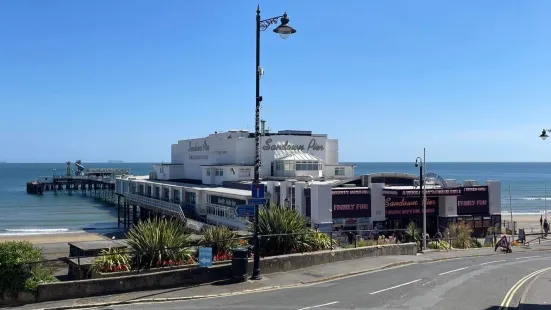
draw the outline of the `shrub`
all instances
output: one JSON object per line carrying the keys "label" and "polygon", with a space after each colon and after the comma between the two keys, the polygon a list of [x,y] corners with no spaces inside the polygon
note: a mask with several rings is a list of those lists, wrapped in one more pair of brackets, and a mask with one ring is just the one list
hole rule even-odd
{"label": "shrub", "polygon": [[452,247],[466,249],[471,245],[471,237],[473,230],[472,228],[463,222],[457,223],[451,223],[445,231],[445,235],[451,238]]}
{"label": "shrub", "polygon": [[305,239],[303,243],[304,248],[310,251],[317,251],[330,249],[337,245],[336,241],[330,238],[331,236],[318,230],[309,229],[304,237],[300,237]]}
{"label": "shrub", "polygon": [[480,248],[482,247],[482,243],[477,239],[475,238],[471,238],[470,247],[473,248]]}
{"label": "shrub", "polygon": [[109,249],[101,251],[100,255],[93,260],[90,271],[94,273],[100,273],[126,271],[131,271],[131,258],[129,253],[127,249],[109,248]]}
{"label": "shrub", "polygon": [[[280,255],[300,252],[321,250],[330,248],[332,243],[335,244],[335,241],[325,234],[316,230],[313,230],[307,227],[307,223],[303,216],[297,211],[287,207],[275,205],[259,211],[259,215],[260,252],[262,256]],[[252,222],[249,227],[250,231],[254,233],[254,225]]]}
{"label": "shrub", "polygon": [[194,253],[189,247],[191,244],[190,236],[186,232],[184,225],[177,221],[156,218],[141,222],[131,228],[131,230],[127,233],[128,243],[135,251],[135,266],[148,268],[154,266],[159,267],[166,266],[168,262],[188,262],[193,259]]}
{"label": "shrub", "polygon": [[437,241],[432,241],[426,244],[429,249],[442,250],[446,250],[451,248],[450,244],[447,242],[442,240],[442,241],[435,242]]}
{"label": "shrub", "polygon": [[419,245],[422,239],[422,234],[421,230],[417,228],[415,222],[411,222],[407,225],[406,230],[406,242],[415,242]]}
{"label": "shrub", "polygon": [[52,275],[53,269],[43,267],[42,263],[38,263],[42,258],[42,250],[34,246],[29,242],[19,242],[9,241],[9,242],[0,242],[0,298],[4,298],[5,295],[15,297],[19,292],[26,291],[34,292],[38,284],[57,281]]}
{"label": "shrub", "polygon": [[203,246],[211,247],[213,255],[220,253],[225,253],[231,251],[232,248],[236,247],[247,244],[240,241],[238,234],[223,225],[218,227],[213,227],[207,228],[204,232],[203,239],[198,243]]}

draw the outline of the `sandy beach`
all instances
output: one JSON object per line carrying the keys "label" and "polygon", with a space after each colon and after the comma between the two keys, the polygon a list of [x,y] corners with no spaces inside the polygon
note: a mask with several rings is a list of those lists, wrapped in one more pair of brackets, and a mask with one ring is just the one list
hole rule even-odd
{"label": "sandy beach", "polygon": [[107,238],[95,233],[79,232],[74,233],[53,234],[27,235],[20,235],[0,236],[0,242],[7,241],[28,241],[36,245],[40,245],[52,243],[66,243],[70,242],[91,241],[104,240]]}
{"label": "sandy beach", "polygon": [[[540,215],[536,214],[532,215],[517,215],[513,214],[513,221],[517,223],[516,225],[517,229],[520,228],[524,228],[527,233],[537,233],[541,232],[540,222]],[[502,221],[510,222],[511,220],[510,215],[502,214]],[[547,221],[551,221],[551,217],[549,217]]]}
{"label": "sandy beach", "polygon": [[51,234],[29,235],[22,235],[0,236],[0,242],[11,241],[28,241],[35,245],[43,249],[43,258],[48,260],[52,259],[56,259],[61,257],[65,257],[69,255],[69,248],[68,243],[71,242],[96,241],[101,240],[108,240],[112,237],[102,235],[97,233],[81,232],[76,232],[74,233]]}

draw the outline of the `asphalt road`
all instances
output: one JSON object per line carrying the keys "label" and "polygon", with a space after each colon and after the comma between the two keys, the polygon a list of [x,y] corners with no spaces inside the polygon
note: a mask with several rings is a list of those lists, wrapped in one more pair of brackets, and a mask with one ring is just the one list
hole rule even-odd
{"label": "asphalt road", "polygon": [[103,308],[116,310],[155,309],[293,309],[297,310],[318,309],[435,309],[479,309],[498,310],[504,299],[508,299],[508,305],[515,306],[508,309],[516,309],[523,294],[523,286],[518,284],[524,277],[534,272],[551,266],[551,252],[532,252],[530,253],[516,253],[410,265],[312,285],[286,289],[216,298],[178,302],[114,306]]}

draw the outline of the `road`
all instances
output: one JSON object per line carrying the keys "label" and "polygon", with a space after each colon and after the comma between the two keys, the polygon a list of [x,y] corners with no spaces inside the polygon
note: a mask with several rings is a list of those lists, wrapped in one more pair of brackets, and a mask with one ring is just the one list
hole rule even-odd
{"label": "road", "polygon": [[526,278],[525,284],[519,285],[519,281],[531,273],[551,267],[551,252],[532,252],[530,253],[515,253],[504,255],[468,258],[428,263],[415,264],[317,284],[285,289],[215,298],[177,302],[113,306],[101,309],[123,310],[146,309],[150,310],[157,309],[292,309],[300,310],[315,309],[383,309],[387,310],[398,309],[480,309],[497,310],[506,303],[513,308],[501,309],[516,309],[523,295],[529,295],[523,291],[530,279]]}

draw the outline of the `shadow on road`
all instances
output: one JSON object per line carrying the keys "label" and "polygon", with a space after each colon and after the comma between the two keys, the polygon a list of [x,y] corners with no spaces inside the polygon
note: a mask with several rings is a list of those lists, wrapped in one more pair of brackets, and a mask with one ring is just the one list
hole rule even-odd
{"label": "shadow on road", "polygon": [[[526,304],[522,304],[517,307],[510,307],[502,308],[502,310],[551,310],[551,305]],[[497,310],[501,308],[498,306],[493,306],[485,309],[486,310]]]}

